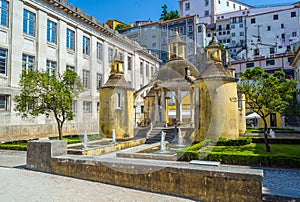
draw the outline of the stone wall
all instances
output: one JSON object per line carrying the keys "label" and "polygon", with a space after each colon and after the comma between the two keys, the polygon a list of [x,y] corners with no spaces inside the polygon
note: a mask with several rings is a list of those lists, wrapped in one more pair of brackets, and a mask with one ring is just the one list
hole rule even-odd
{"label": "stone wall", "polygon": [[[17,140],[26,140],[42,138],[54,136],[58,136],[58,132],[56,123],[52,123],[54,124],[46,124],[24,125],[14,125],[0,126],[0,142],[10,141]],[[98,133],[99,129],[98,122],[93,122],[95,123],[85,123],[79,124],[81,123],[71,124],[65,124],[63,127],[63,131],[64,135],[73,134],[84,134],[84,131],[87,130],[87,133]]]}
{"label": "stone wall", "polygon": [[[49,170],[53,173],[83,179],[100,182],[137,189],[189,198],[196,200],[207,201],[239,201],[256,202],[262,200],[262,189],[263,173],[261,170],[247,169],[226,166],[214,167],[188,164],[184,162],[170,162],[154,160],[131,159],[123,158],[100,158],[96,156],[77,156],[64,155],[60,156],[52,157],[50,161],[51,165]],[[35,160],[44,159],[48,160],[47,165],[49,165],[49,158],[43,158],[42,154],[49,155],[50,152],[40,152],[40,150],[29,147],[28,156],[31,160],[29,168],[38,170],[39,162],[31,162]],[[57,150],[53,147],[63,146],[56,144],[52,144],[52,150]],[[42,148],[42,147],[35,143],[36,147]],[[50,150],[48,146],[43,150]],[[40,153],[37,157],[36,152]],[[40,143],[45,145],[45,142]]]}

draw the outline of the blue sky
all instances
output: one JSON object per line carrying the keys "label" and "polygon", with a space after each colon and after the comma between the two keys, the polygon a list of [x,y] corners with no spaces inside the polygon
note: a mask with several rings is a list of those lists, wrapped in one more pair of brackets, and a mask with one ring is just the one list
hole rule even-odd
{"label": "blue sky", "polygon": [[[116,19],[128,23],[133,22],[137,20],[146,20],[150,18],[153,22],[159,19],[162,11],[161,7],[164,3],[168,6],[168,11],[173,10],[179,10],[179,5],[178,0],[68,0],[68,2],[74,6],[79,7],[85,11],[86,13],[95,17],[100,21],[104,23],[109,19]],[[239,0],[242,2],[252,5],[270,4],[283,3],[296,2],[299,0]]]}

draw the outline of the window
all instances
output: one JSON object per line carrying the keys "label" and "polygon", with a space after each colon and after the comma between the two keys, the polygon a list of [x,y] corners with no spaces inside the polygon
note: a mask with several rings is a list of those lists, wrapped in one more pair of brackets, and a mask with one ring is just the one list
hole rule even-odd
{"label": "window", "polygon": [[270,54],[274,54],[275,53],[275,49],[276,48],[272,47],[270,49]]}
{"label": "window", "polygon": [[75,72],[75,66],[67,65],[66,64],[66,69],[67,69],[71,70]]}
{"label": "window", "polygon": [[246,66],[246,68],[253,68],[254,67],[254,63],[252,61],[251,63],[247,63]]}
{"label": "window", "polygon": [[102,60],[103,49],[103,45],[101,43],[97,42],[97,59]]}
{"label": "window", "polygon": [[235,33],[231,33],[231,36],[234,37],[237,35]]}
{"label": "window", "polygon": [[122,108],[122,94],[121,93],[117,93],[116,96],[117,101],[116,99],[117,102],[115,103],[117,104],[117,108]]}
{"label": "window", "polygon": [[198,33],[202,32],[202,26],[200,26],[202,25],[198,26],[198,31],[197,29]]}
{"label": "window", "polygon": [[240,32],[240,36],[244,36],[244,32]]}
{"label": "window", "polygon": [[291,17],[296,17],[296,12],[291,12]]}
{"label": "window", "polygon": [[267,26],[267,31],[271,31],[271,26]]}
{"label": "window", "polygon": [[128,71],[131,71],[132,67],[132,59],[129,55],[127,58],[127,65]]}
{"label": "window", "polygon": [[83,112],[90,113],[92,112],[92,102],[86,101],[84,101],[83,104]]}
{"label": "window", "polygon": [[278,20],[279,19],[278,14],[274,14],[276,15],[273,15],[273,20]]}
{"label": "window", "polygon": [[250,22],[251,20],[251,24],[252,24],[256,23],[256,19],[255,18],[251,18]]}
{"label": "window", "polygon": [[209,16],[209,10],[205,10],[204,15],[205,16],[207,16],[205,17]]}
{"label": "window", "polygon": [[222,30],[222,25],[218,25],[218,30]]}
{"label": "window", "polygon": [[281,38],[284,39],[285,39],[285,34],[283,34],[285,33],[281,34]]}
{"label": "window", "polygon": [[7,50],[1,49],[0,47],[0,74],[8,75],[7,74]]}
{"label": "window", "polygon": [[208,6],[209,4],[209,0],[205,0],[205,6]]}
{"label": "window", "polygon": [[66,44],[67,49],[74,50],[75,50],[75,32],[69,29],[67,29]]}
{"label": "window", "polygon": [[34,57],[29,55],[23,54],[22,59],[22,66],[23,70],[33,70],[34,68]]}
{"label": "window", "polygon": [[112,48],[108,48],[108,60],[110,63],[113,59],[113,54],[114,56],[113,49]]}
{"label": "window", "polygon": [[0,0],[0,25],[7,26],[8,24],[8,2],[4,0]]}
{"label": "window", "polygon": [[275,60],[267,60],[266,62],[266,66],[276,65],[275,64]]}
{"label": "window", "polygon": [[88,55],[89,55],[90,51],[90,39],[87,37],[83,36],[83,54]]}
{"label": "window", "polygon": [[235,3],[234,5],[233,3],[233,9],[237,8],[236,7]]}
{"label": "window", "polygon": [[243,21],[243,17],[239,17],[238,20],[239,18],[239,23],[242,23]]}
{"label": "window", "polygon": [[239,27],[242,28],[243,28],[243,24],[239,24]]}
{"label": "window", "polygon": [[97,112],[99,112],[100,107],[100,103],[98,101],[97,103]]}
{"label": "window", "polygon": [[47,60],[46,67],[47,65],[47,72],[51,75],[55,75],[56,74],[57,64],[57,63],[53,61]]}
{"label": "window", "polygon": [[184,27],[181,26],[179,30],[180,35],[181,34],[184,34]]}
{"label": "window", "polygon": [[229,6],[229,2],[227,0],[226,4],[228,8]]}
{"label": "window", "polygon": [[296,37],[297,36],[297,32],[292,32],[292,37]]}
{"label": "window", "polygon": [[259,55],[259,49],[254,49],[254,55],[257,56]]}
{"label": "window", "polygon": [[87,70],[83,70],[83,87],[85,88],[89,88],[90,87],[90,83],[89,85],[90,81],[90,72]]}
{"label": "window", "polygon": [[193,26],[191,25],[189,25],[188,30],[189,32],[193,32]]}
{"label": "window", "polygon": [[144,107],[145,106],[141,105],[141,113],[144,113]]}
{"label": "window", "polygon": [[102,86],[102,78],[103,78],[102,74],[98,73],[97,74],[97,79],[96,77],[97,81],[96,79],[97,85],[97,89],[100,89]]}
{"label": "window", "polygon": [[232,18],[232,22],[234,25],[237,21],[237,18],[235,17]]}
{"label": "window", "polygon": [[284,27],[284,24],[281,24],[281,29],[285,28]]}
{"label": "window", "polygon": [[140,74],[143,75],[144,74],[143,63],[144,62],[140,62]]}
{"label": "window", "polygon": [[8,111],[9,109],[9,104],[8,106],[10,96],[8,95],[0,95],[0,111]]}
{"label": "window", "polygon": [[23,17],[23,33],[30,35],[35,36],[35,22],[36,24],[35,20],[36,20],[35,14],[27,10],[24,10]]}
{"label": "window", "polygon": [[231,25],[231,28],[234,29],[235,27],[235,25]]}
{"label": "window", "polygon": [[221,0],[218,0],[218,3],[221,4]]}
{"label": "window", "polygon": [[188,10],[190,10],[190,3],[188,2],[189,3],[185,3],[185,8],[186,12]]}
{"label": "window", "polygon": [[49,20],[47,22],[47,41],[49,42],[56,43],[57,39],[56,41],[57,29],[57,25],[56,23]]}
{"label": "window", "polygon": [[222,35],[222,32],[219,32],[219,35]]}
{"label": "window", "polygon": [[75,100],[73,100],[72,105],[72,110],[75,114],[77,111],[77,101]]}

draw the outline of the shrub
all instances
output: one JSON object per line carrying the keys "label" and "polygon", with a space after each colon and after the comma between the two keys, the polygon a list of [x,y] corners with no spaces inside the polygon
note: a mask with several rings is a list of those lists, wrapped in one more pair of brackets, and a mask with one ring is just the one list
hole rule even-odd
{"label": "shrub", "polygon": [[241,139],[231,140],[219,140],[216,145],[219,146],[237,146],[246,145],[252,143],[252,138],[239,138]]}
{"label": "shrub", "polygon": [[[291,144],[300,145],[300,138],[296,139],[298,138],[268,138],[269,143],[272,144]],[[252,142],[255,143],[259,143],[263,144],[265,140],[263,139],[265,138],[252,138]]]}
{"label": "shrub", "polygon": [[221,163],[230,164],[241,165],[256,166],[273,167],[294,168],[300,168],[300,158],[291,157],[279,156],[258,155],[248,155],[228,154],[216,153],[212,152],[206,156],[205,160],[214,161],[220,161]]}

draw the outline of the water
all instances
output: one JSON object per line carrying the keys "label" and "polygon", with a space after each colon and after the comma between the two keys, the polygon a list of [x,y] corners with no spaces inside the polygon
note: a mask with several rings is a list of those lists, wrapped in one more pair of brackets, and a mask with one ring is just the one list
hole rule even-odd
{"label": "water", "polygon": [[83,148],[86,150],[88,147],[88,137],[86,131],[85,131],[84,135],[83,144]]}
{"label": "water", "polygon": [[178,145],[183,145],[183,139],[182,135],[181,130],[182,129],[178,128]]}
{"label": "water", "polygon": [[113,129],[112,132],[112,143],[115,144],[116,144],[116,138],[115,129]]}
{"label": "water", "polygon": [[160,150],[161,151],[163,152],[166,151],[166,144],[165,140],[166,132],[162,131],[161,133],[161,137]]}

